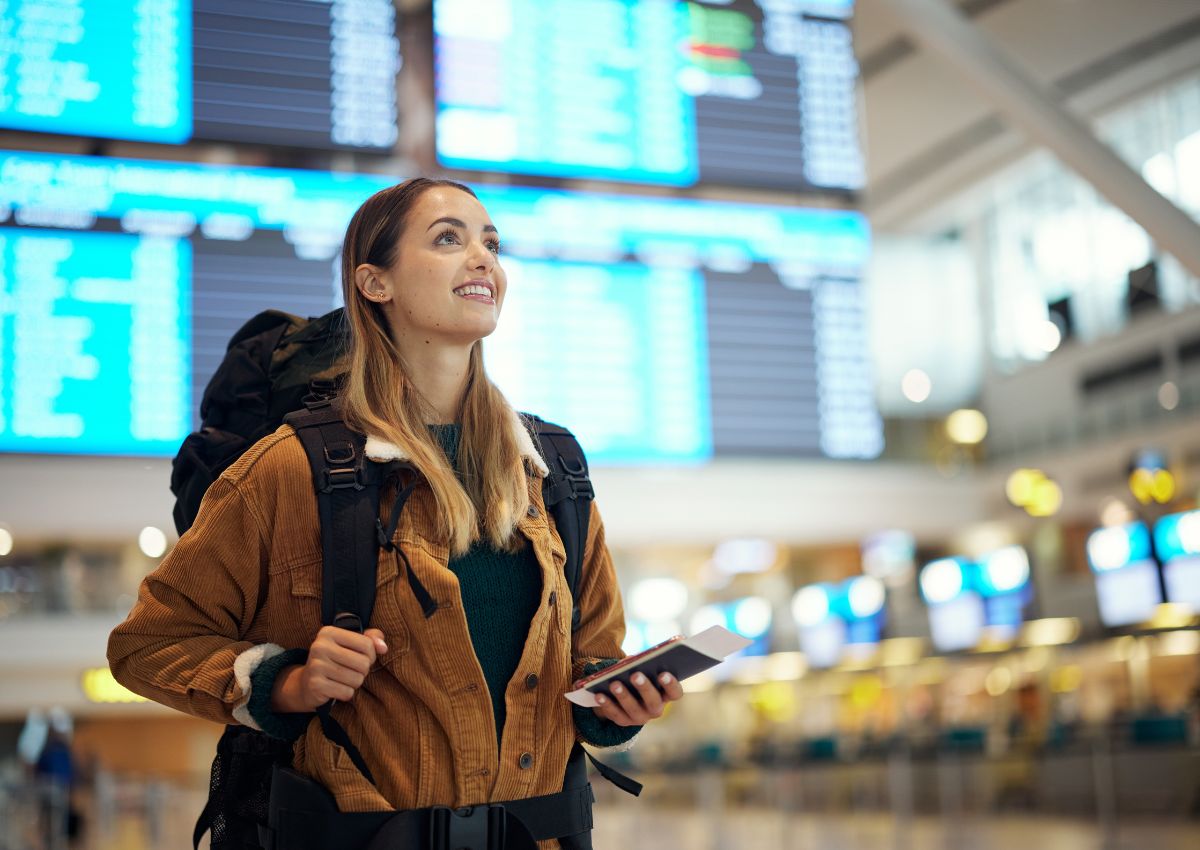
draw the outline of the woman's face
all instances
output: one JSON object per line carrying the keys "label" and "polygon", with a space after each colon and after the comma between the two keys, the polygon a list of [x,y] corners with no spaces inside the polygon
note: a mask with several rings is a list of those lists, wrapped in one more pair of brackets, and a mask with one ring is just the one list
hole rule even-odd
{"label": "woman's face", "polygon": [[476,198],[451,186],[435,186],[425,191],[413,205],[398,244],[393,265],[388,270],[362,264],[356,272],[356,283],[367,299],[382,303],[399,342],[471,344],[495,331],[506,291],[506,277],[498,259],[500,237],[483,206]]}

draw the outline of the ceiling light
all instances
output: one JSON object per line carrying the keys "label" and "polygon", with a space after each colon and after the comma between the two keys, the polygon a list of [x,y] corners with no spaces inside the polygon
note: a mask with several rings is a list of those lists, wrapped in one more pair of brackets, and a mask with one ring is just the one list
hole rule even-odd
{"label": "ceiling light", "polygon": [[902,377],[901,388],[904,395],[912,403],[921,403],[927,400],[931,394],[932,384],[930,377],[926,372],[920,369],[911,369]]}

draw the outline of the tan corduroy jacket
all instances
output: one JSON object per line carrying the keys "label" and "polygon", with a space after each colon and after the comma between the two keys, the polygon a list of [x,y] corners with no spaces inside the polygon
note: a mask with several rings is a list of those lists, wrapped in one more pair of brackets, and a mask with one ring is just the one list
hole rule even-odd
{"label": "tan corduroy jacket", "polygon": [[[583,621],[571,640],[572,598],[564,577],[565,551],[543,504],[541,486],[547,467],[515,414],[511,423],[525,459],[531,508],[517,528],[530,541],[543,575],[541,603],[531,622],[520,664],[506,691],[507,721],[499,750],[488,689],[473,650],[456,577],[447,567],[448,549],[435,535],[432,490],[422,481],[404,507],[394,540],[440,607],[426,620],[404,575],[399,553],[379,550],[376,602],[370,625],[383,631],[388,648],[350,703],[337,703],[332,712],[361,750],[378,783],[372,787],[341,749],[327,740],[314,718],[295,746],[295,768],[329,788],[342,811],[355,812],[497,802],[559,791],[576,734],[571,705],[563,696],[588,661],[622,657],[623,608],[600,517],[593,502],[578,599]],[[158,702],[212,721],[257,726],[246,709],[254,669],[285,649],[309,647],[321,625],[321,548],[315,496],[308,462],[296,433],[286,424],[253,446],[207,490],[195,524],[142,585],[130,616],[111,634],[107,656],[116,679],[128,688]],[[402,449],[374,438],[367,443],[367,456],[380,460],[405,459]],[[380,510],[386,520],[391,498],[386,493]]]}

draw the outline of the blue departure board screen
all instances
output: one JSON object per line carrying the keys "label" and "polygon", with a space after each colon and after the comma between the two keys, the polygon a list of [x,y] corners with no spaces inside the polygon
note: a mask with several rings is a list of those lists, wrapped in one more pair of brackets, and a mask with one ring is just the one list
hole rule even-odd
{"label": "blue departure board screen", "polygon": [[706,359],[707,334],[703,277],[697,269],[657,268],[634,262],[570,262],[513,258],[504,259],[505,271],[515,283],[506,296],[504,320],[484,347],[488,372],[518,406],[538,413],[551,421],[576,421],[577,437],[598,448],[604,458],[626,462],[655,461],[665,457],[702,460],[712,454]]}
{"label": "blue departure board screen", "polygon": [[[874,404],[859,280],[870,247],[866,219],[853,212],[488,186],[476,189],[503,237],[509,288],[500,328],[483,344],[488,371],[514,405],[571,427],[597,463],[694,463],[719,455],[874,457],[882,450],[882,428]],[[169,456],[196,425],[199,400],[233,333],[253,314],[272,307],[311,317],[340,305],[339,253],[345,226],[360,203],[394,177],[2,152],[0,162],[0,330],[0,451]]]}
{"label": "blue departure board screen", "polygon": [[0,8],[0,126],[16,129],[176,143],[185,141],[191,134],[191,0],[141,0],[137,2],[97,2],[93,0],[7,0]]}
{"label": "blue departure board screen", "polygon": [[0,128],[177,144],[194,139],[333,149],[391,150],[397,138],[396,76],[401,64],[392,0],[214,0],[5,0],[0,7]]}
{"label": "blue departure board screen", "polygon": [[0,228],[0,279],[5,283],[0,368],[5,405],[0,410],[0,433],[6,448],[13,451],[121,453],[129,450],[132,442],[149,454],[173,454],[189,425],[190,379],[187,339],[190,326],[190,243],[176,238],[104,232],[74,233],[36,228]]}
{"label": "blue departure board screen", "polygon": [[595,0],[581,4],[574,0],[434,0],[437,149],[440,162],[451,167],[566,177],[597,178],[682,186],[705,182],[784,189],[857,190],[864,181],[856,108],[857,69],[849,25],[854,0]]}

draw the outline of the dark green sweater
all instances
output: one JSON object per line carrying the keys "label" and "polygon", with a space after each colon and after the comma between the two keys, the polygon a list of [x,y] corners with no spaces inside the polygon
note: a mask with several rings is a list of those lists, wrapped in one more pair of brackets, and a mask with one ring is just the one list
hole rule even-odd
{"label": "dark green sweater", "polygon": [[[540,568],[529,542],[517,553],[499,552],[486,541],[479,541],[463,556],[450,559],[448,567],[458,577],[464,610],[472,643],[490,693],[499,744],[506,718],[505,691],[519,665],[530,623],[539,603],[542,590]],[[252,677],[251,715],[267,733],[278,737],[294,739],[304,732],[309,715],[282,715],[271,712],[269,699],[276,674],[286,666],[304,662],[306,650],[292,650],[261,664]],[[613,746],[630,740],[642,727],[621,727],[600,718],[590,709],[573,706],[576,727],[584,739],[601,746]],[[460,429],[456,423],[429,426],[456,471]],[[594,665],[585,675],[602,665]]]}
{"label": "dark green sweater", "polygon": [[[530,623],[540,602],[542,587],[540,567],[528,542],[515,554],[497,550],[485,541],[479,541],[463,556],[449,559],[448,567],[459,580],[461,597],[473,646],[491,695],[498,739],[502,733],[506,717],[505,690],[519,665]],[[457,424],[429,426],[456,471],[460,429]]]}

